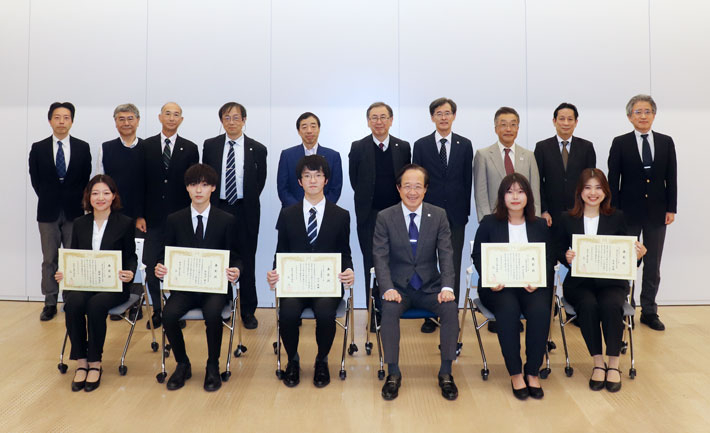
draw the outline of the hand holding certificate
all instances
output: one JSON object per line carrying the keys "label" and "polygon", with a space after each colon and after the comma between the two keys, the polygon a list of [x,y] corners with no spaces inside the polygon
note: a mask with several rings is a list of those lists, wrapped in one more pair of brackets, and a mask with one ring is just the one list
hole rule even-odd
{"label": "hand holding certificate", "polygon": [[637,265],[636,236],[588,235],[573,234],[572,239],[572,249],[574,253],[574,259],[571,265],[572,276],[579,277],[632,280],[636,278]]}
{"label": "hand holding certificate", "polygon": [[527,243],[523,244],[507,243],[482,243],[481,247],[482,263],[481,261],[482,273],[481,277],[482,287],[495,288],[501,285],[511,287],[545,287],[547,283],[545,243]]}
{"label": "hand holding certificate", "polygon": [[341,253],[276,253],[276,269],[266,276],[270,283],[274,282],[278,297],[341,297],[341,282],[337,276],[343,277],[343,283],[352,283],[352,270],[340,274],[341,264]]}
{"label": "hand holding certificate", "polygon": [[121,251],[64,249],[60,247],[59,252],[58,266],[60,278],[57,278],[60,290],[110,292],[121,292],[123,288],[121,280],[121,273],[131,271],[121,271],[122,263]]}
{"label": "hand holding certificate", "polygon": [[[163,288],[168,291],[187,291],[220,294],[226,294],[228,277],[235,280],[238,276],[238,269],[235,276],[229,265],[229,251],[197,248],[184,248],[167,246],[165,250],[165,266],[161,266],[161,270],[165,270]],[[156,275],[158,275],[158,266],[156,266]]]}

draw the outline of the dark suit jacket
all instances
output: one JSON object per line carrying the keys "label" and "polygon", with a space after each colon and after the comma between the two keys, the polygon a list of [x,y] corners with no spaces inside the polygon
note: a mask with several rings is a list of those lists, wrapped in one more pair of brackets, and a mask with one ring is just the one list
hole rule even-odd
{"label": "dark suit jacket", "polygon": [[[123,144],[120,137],[112,140],[102,143],[102,159],[101,164],[103,165],[104,173],[112,178],[116,182],[121,201],[122,207],[121,212],[132,218],[136,218],[137,216],[144,215],[145,193],[144,183],[145,170],[144,166],[145,160],[143,145],[143,140],[139,138],[135,148],[126,148]],[[117,150],[128,151],[125,157],[112,162],[107,159],[107,154],[112,156],[112,152]]]}
{"label": "dark suit jacket", "polygon": [[[137,269],[137,261],[135,241],[135,221],[131,218],[117,212],[111,212],[106,222],[106,226],[100,246],[100,250],[122,251],[122,270],[129,270],[135,273]],[[92,250],[92,244],[94,217],[93,212],[74,219],[71,243],[71,249],[75,249]],[[123,283],[123,292],[128,294],[132,283]]]}
{"label": "dark suit jacket", "polygon": [[425,201],[446,210],[449,219],[456,225],[464,225],[468,222],[471,206],[473,147],[470,140],[457,134],[452,134],[452,140],[448,162],[448,168],[444,177],[444,169],[440,159],[435,140],[435,132],[416,141],[413,150],[413,163],[423,166],[429,173],[429,185],[425,197]]}
{"label": "dark suit jacket", "polygon": [[29,172],[33,188],[38,196],[37,215],[37,222],[53,222],[58,219],[60,211],[63,211],[66,219],[71,221],[75,218],[84,214],[81,204],[85,187],[88,183],[91,172],[91,157],[89,144],[70,135],[70,157],[64,182],[60,183],[56,170],[56,166],[54,158],[52,136],[32,144],[29,156]]}
{"label": "dark suit jacket", "polygon": [[674,143],[671,137],[653,131],[654,151],[651,179],[646,179],[634,132],[614,138],[608,160],[608,174],[612,195],[612,206],[624,211],[627,223],[639,224],[646,223],[661,225],[665,223],[665,212],[677,213],[677,163]]}
{"label": "dark suit jacket", "polygon": [[197,146],[190,141],[178,136],[174,144],[168,171],[164,169],[162,158],[164,143],[161,142],[161,133],[143,140],[142,144],[145,158],[144,173],[145,192],[144,197],[144,216],[148,227],[163,225],[168,215],[189,205],[191,201],[184,182],[184,173],[191,166],[199,162],[199,154]]}
{"label": "dark suit jacket", "polygon": [[573,136],[568,149],[569,153],[567,169],[565,171],[557,135],[537,143],[534,152],[535,157],[538,167],[540,182],[541,212],[549,212],[554,221],[565,211],[574,207],[574,194],[578,180],[582,171],[586,168],[596,168],[596,156],[592,142]]}
{"label": "dark suit jacket", "polygon": [[428,293],[439,293],[442,287],[454,288],[455,278],[453,263],[453,251],[451,243],[451,234],[446,213],[443,209],[425,202],[422,207],[422,215],[420,223],[416,257],[413,256],[408,231],[408,225],[405,221],[401,203],[380,211],[377,218],[373,240],[373,257],[378,282],[381,289],[380,296],[390,289],[406,289],[415,270],[422,280],[422,291]]}
{"label": "dark suit jacket", "polygon": [[[259,197],[265,185],[267,170],[266,160],[267,156],[266,146],[244,135],[244,161],[243,190],[246,215],[250,230],[258,229],[260,213],[260,202]],[[211,198],[212,204],[218,204],[221,188],[221,175],[223,154],[226,134],[218,136],[205,140],[203,147],[202,162],[214,168],[218,175],[218,182],[217,187]]]}
{"label": "dark suit jacket", "polygon": [[[371,134],[360,140],[353,142],[349,155],[349,172],[350,182],[354,192],[355,212],[358,223],[366,220],[372,209],[374,191],[381,186],[376,184],[374,139]],[[405,165],[410,163],[411,157],[410,143],[390,135],[389,148],[392,152],[393,167],[395,178],[399,172]]]}
{"label": "dark suit jacket", "polygon": [[[302,201],[304,196],[303,188],[299,185],[298,180],[299,176],[295,173],[298,162],[306,155],[302,143],[282,151],[280,156],[277,175],[277,187],[278,195],[283,207],[287,207]],[[343,180],[342,167],[340,155],[337,151],[318,145],[317,150],[317,155],[323,156],[326,160],[330,169],[330,176],[324,189],[324,193],[327,200],[336,204],[341,194]]]}
{"label": "dark suit jacket", "polygon": [[[492,213],[483,217],[478,228],[475,236],[474,245],[472,256],[474,264],[479,276],[478,283],[479,290],[482,290],[481,275],[482,270],[481,265],[481,243],[509,243],[508,220],[499,221]],[[550,232],[544,219],[537,217],[534,221],[526,221],[526,230],[528,242],[544,242],[546,246],[547,287],[552,287],[554,284],[554,266],[556,263],[556,256],[554,243]]]}

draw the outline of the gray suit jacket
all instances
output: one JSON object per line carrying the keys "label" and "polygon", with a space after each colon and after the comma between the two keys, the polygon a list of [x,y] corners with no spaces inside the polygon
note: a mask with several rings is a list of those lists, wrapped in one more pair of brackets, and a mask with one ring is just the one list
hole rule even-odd
{"label": "gray suit jacket", "polygon": [[442,287],[454,287],[453,249],[451,243],[451,235],[446,213],[443,209],[423,202],[416,258],[412,253],[407,226],[403,214],[401,202],[378,213],[373,240],[373,258],[379,286],[381,290],[380,296],[390,289],[405,289],[416,270],[423,283],[421,290],[428,293],[438,293]]}
{"label": "gray suit jacket", "polygon": [[[480,222],[484,216],[492,213],[495,208],[499,186],[505,175],[505,168],[497,142],[492,145],[476,152],[474,160],[474,194],[478,221]],[[524,175],[530,182],[534,197],[536,215],[540,217],[541,207],[539,173],[535,157],[533,152],[516,143],[515,148],[515,159],[514,164],[515,172]]]}

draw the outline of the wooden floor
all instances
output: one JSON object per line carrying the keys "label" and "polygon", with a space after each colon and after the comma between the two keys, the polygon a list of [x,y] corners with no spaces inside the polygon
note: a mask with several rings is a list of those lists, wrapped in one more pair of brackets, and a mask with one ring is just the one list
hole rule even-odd
{"label": "wooden floor", "polygon": [[[495,335],[482,332],[491,378],[485,382],[480,377],[481,359],[469,316],[463,350],[452,370],[460,393],[457,401],[449,402],[441,398],[435,377],[438,370],[438,333],[426,335],[419,332],[419,321],[403,321],[401,360],[403,380],[399,398],[387,403],[380,397],[381,381],[377,380],[377,357],[364,354],[364,310],[356,311],[356,342],[360,351],[346,360],[347,380],[341,381],[337,376],[342,334],[339,330],[330,358],[332,382],[326,389],[316,389],[312,384],[312,360],[315,353],[313,321],[306,321],[301,331],[302,383],[294,389],[286,388],[275,376],[275,358],[271,346],[275,338],[274,310],[260,309],[257,313],[260,324],[257,330],[244,332],[244,343],[249,351],[232,362],[233,377],[216,393],[205,393],[202,388],[206,352],[203,323],[188,323],[186,338],[193,366],[193,377],[182,390],[169,392],[154,379],[160,368],[160,355],[150,350],[150,334],[143,319],[138,325],[127,357],[128,375],[121,377],[116,370],[128,328],[126,322],[109,322],[101,387],[93,393],[71,393],[70,384],[75,364],[69,361],[69,372],[63,376],[56,368],[64,330],[63,313],[50,322],[39,322],[40,303],[0,301],[0,432],[156,431],[253,432],[301,431],[314,432],[485,432],[710,432],[710,307],[661,307],[660,314],[668,329],[660,334],[640,325],[634,334],[638,375],[634,381],[628,378],[629,356],[622,358],[623,388],[618,394],[589,391],[587,384],[592,364],[577,328],[569,327],[568,336],[575,374],[570,379],[564,375],[564,354],[558,326],[553,329],[553,339],[559,347],[552,353],[552,375],[542,383],[547,396],[541,401],[518,401],[513,397]],[[168,358],[168,373],[174,369],[174,359]]]}

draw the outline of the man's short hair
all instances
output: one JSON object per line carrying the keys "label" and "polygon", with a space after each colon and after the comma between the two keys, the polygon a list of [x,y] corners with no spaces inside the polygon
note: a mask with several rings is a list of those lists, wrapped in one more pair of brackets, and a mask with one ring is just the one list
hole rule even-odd
{"label": "man's short hair", "polygon": [[634,105],[639,102],[647,102],[651,105],[653,114],[655,115],[657,111],[657,106],[653,98],[649,95],[639,94],[632,97],[626,105],[626,109],[627,117],[631,117],[633,108]]}
{"label": "man's short hair", "polygon": [[429,111],[431,116],[433,116],[437,108],[438,108],[447,103],[451,106],[451,112],[456,115],[457,107],[455,102],[451,99],[445,97],[441,97],[433,101],[429,106]]}
{"label": "man's short hair", "polygon": [[51,120],[54,111],[59,108],[65,108],[69,110],[70,112],[70,116],[73,123],[75,112],[75,108],[73,104],[69,102],[55,102],[50,105],[48,113],[48,120]]}
{"label": "man's short hair", "polygon": [[300,130],[300,123],[304,120],[310,117],[314,117],[316,119],[318,127],[320,128],[321,124],[320,120],[317,115],[311,112],[305,112],[302,114],[297,118],[296,125],[297,130]]}
{"label": "man's short hair", "polygon": [[179,109],[181,114],[182,114],[182,107],[177,103],[173,101],[168,101],[161,106],[160,113],[162,113],[165,109],[165,107],[169,104],[173,104],[177,106],[178,106]]}
{"label": "man's short hair", "polygon": [[564,102],[563,102],[555,109],[553,115],[553,119],[556,119],[558,114],[560,110],[565,109],[569,109],[573,111],[575,120],[579,119],[578,118],[578,111],[576,106],[570,103]]}
{"label": "man's short hair", "polygon": [[122,104],[117,106],[114,111],[113,116],[115,120],[119,113],[124,112],[129,112],[135,115],[136,118],[140,119],[140,114],[138,109],[134,104],[130,103],[125,103],[127,104]]}
{"label": "man's short hair", "polygon": [[500,116],[504,114],[512,114],[516,116],[518,122],[520,122],[520,117],[518,113],[514,108],[503,106],[498,109],[495,114],[494,119],[494,125],[497,125],[497,121],[499,117]]}
{"label": "man's short hair", "polygon": [[393,111],[391,107],[387,104],[383,102],[379,101],[371,104],[368,108],[366,113],[366,117],[369,118],[369,115],[372,109],[380,107],[385,107],[387,110],[390,117],[393,117]]}
{"label": "man's short hair", "polygon": [[204,182],[211,186],[216,186],[218,181],[218,176],[215,170],[210,166],[205,164],[197,163],[187,169],[184,175],[184,180],[185,186],[187,186]]}
{"label": "man's short hair", "polygon": [[327,160],[323,156],[315,154],[317,155],[311,155],[305,156],[298,161],[296,168],[296,173],[297,179],[301,179],[304,170],[318,171],[322,171],[323,175],[327,181],[330,177],[330,169]]}
{"label": "man's short hair", "polygon": [[397,187],[401,187],[401,181],[403,176],[407,171],[412,170],[417,170],[423,173],[424,177],[424,186],[428,188],[429,182],[429,176],[427,170],[423,167],[417,164],[410,163],[404,166],[399,172],[397,176],[396,183]]}
{"label": "man's short hair", "polygon": [[218,116],[221,122],[222,116],[230,111],[235,108],[239,110],[242,119],[247,119],[247,113],[246,109],[242,104],[235,102],[227,102],[219,110]]}

